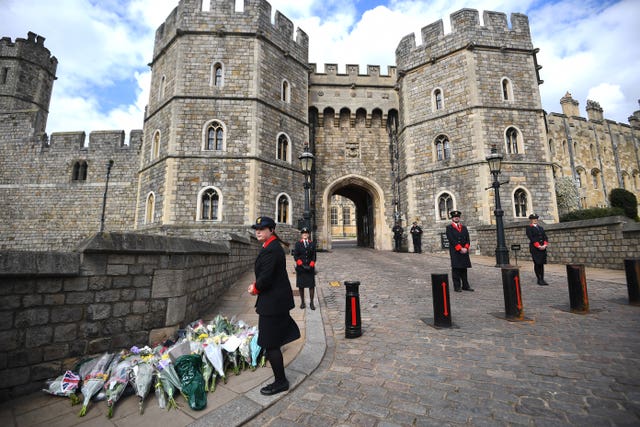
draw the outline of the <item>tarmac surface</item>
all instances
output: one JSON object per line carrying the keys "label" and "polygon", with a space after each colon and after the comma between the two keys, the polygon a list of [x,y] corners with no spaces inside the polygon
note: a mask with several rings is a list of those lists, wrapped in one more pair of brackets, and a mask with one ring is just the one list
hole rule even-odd
{"label": "tarmac surface", "polygon": [[[524,320],[516,321],[506,318],[501,272],[491,257],[473,256],[468,278],[475,292],[454,293],[450,282],[451,328],[435,327],[430,274],[450,274],[448,254],[398,253],[359,248],[344,243],[317,255],[317,310],[295,308],[292,313],[304,333],[301,339],[283,348],[287,375],[292,387],[288,392],[268,397],[260,395],[259,388],[272,381],[271,369],[267,367],[233,376],[209,395],[207,409],[193,412],[180,396],[177,400],[180,410],[160,409],[153,394],[145,400],[145,414],[138,414],[138,399],[133,395],[117,403],[113,419],[106,418],[106,402],[92,402],[85,418],[78,417],[79,406],[71,407],[67,399],[37,393],[0,405],[0,418],[5,426],[267,426],[640,426],[640,306],[630,305],[624,270],[585,269],[589,306],[588,314],[571,313],[565,265],[547,265],[545,278],[551,286],[537,286],[529,256],[519,260]],[[220,314],[258,324],[251,297],[245,291],[253,276],[249,272],[233,286],[205,320]],[[361,337],[345,338],[345,281],[360,281]]]}

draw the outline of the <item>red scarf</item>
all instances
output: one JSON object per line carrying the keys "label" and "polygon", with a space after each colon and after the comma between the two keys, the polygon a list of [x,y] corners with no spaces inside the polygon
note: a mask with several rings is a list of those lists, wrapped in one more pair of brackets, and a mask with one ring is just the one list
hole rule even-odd
{"label": "red scarf", "polygon": [[453,227],[459,232],[461,232],[462,228],[462,225],[458,223],[452,222]]}
{"label": "red scarf", "polygon": [[264,242],[262,246],[265,248],[272,242],[278,238],[274,235],[272,235],[269,239]]}

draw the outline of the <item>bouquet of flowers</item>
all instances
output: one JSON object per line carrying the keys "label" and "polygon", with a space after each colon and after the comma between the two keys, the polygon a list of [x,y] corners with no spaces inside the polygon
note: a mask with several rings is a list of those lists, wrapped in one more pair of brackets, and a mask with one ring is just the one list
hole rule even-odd
{"label": "bouquet of flowers", "polygon": [[49,380],[45,383],[46,387],[43,391],[53,395],[60,396],[69,397],[73,404],[79,403],[78,397],[75,393],[78,387],[80,381],[80,377],[68,369],[65,373],[59,376],[55,379]]}
{"label": "bouquet of flowers", "polygon": [[261,357],[262,349],[258,343],[258,338],[259,332],[256,332],[252,337],[250,342],[251,356],[251,364],[252,370],[255,370],[258,365],[264,367],[266,363],[266,359],[263,353]]}
{"label": "bouquet of flowers", "polygon": [[178,408],[178,406],[174,399],[175,390],[182,392],[181,387],[180,380],[173,364],[169,356],[168,351],[160,355],[156,354],[156,374],[164,392],[166,393],[168,399],[167,404],[167,409]]}
{"label": "bouquet of flowers", "polygon": [[[104,385],[106,391],[108,412],[107,417],[112,419],[113,413],[113,407],[120,398],[125,390],[130,380],[132,366],[130,358],[125,358],[123,361],[121,356],[118,363],[114,367],[109,378]],[[125,354],[120,355],[125,357]]]}
{"label": "bouquet of flowers", "polygon": [[217,377],[219,376],[226,381],[224,366],[225,363],[221,343],[221,336],[217,335],[208,341],[206,346],[204,348],[204,354],[213,368],[213,370],[210,391],[215,391]]}
{"label": "bouquet of flowers", "polygon": [[101,356],[91,361],[86,363],[86,369],[88,373],[82,377],[83,382],[81,388],[81,392],[83,395],[83,405],[79,414],[80,418],[85,415],[91,398],[101,390],[106,380],[108,379],[110,371],[112,367],[113,353],[106,353]]}
{"label": "bouquet of flowers", "polygon": [[131,381],[134,387],[136,394],[139,398],[139,409],[141,415],[144,411],[143,403],[151,387],[154,373],[153,362],[154,358],[152,349],[147,346],[140,349],[134,346],[131,351],[136,356],[133,356],[131,361],[132,369]]}

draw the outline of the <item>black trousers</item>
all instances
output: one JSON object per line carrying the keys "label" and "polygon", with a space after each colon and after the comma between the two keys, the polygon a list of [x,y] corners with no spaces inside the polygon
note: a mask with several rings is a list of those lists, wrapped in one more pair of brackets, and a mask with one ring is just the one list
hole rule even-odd
{"label": "black trousers", "polygon": [[395,244],[395,248],[393,249],[397,252],[400,252],[401,250],[401,246],[402,238],[394,238]]}
{"label": "black trousers", "polygon": [[415,238],[415,237],[413,238],[414,252],[419,253],[421,253],[421,238],[419,237]]}
{"label": "black trousers", "polygon": [[544,280],[544,264],[540,264],[534,263],[534,271],[536,275],[538,283],[543,282]]}
{"label": "black trousers", "polygon": [[452,278],[454,289],[462,289],[460,288],[466,289],[470,287],[468,282],[467,275],[467,268],[452,268]]}

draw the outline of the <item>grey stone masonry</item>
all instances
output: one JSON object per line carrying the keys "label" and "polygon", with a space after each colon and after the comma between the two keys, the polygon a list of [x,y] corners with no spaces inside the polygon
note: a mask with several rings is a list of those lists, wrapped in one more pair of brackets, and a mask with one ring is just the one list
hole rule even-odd
{"label": "grey stone masonry", "polygon": [[62,371],[72,368],[80,357],[107,351],[115,351],[135,345],[154,345],[172,336],[181,328],[203,315],[239,276],[251,268],[258,250],[254,240],[236,236],[230,240],[211,243],[181,238],[120,233],[98,233],[82,243],[74,253],[0,251],[0,343],[0,401],[42,388],[43,380],[56,376]]}

